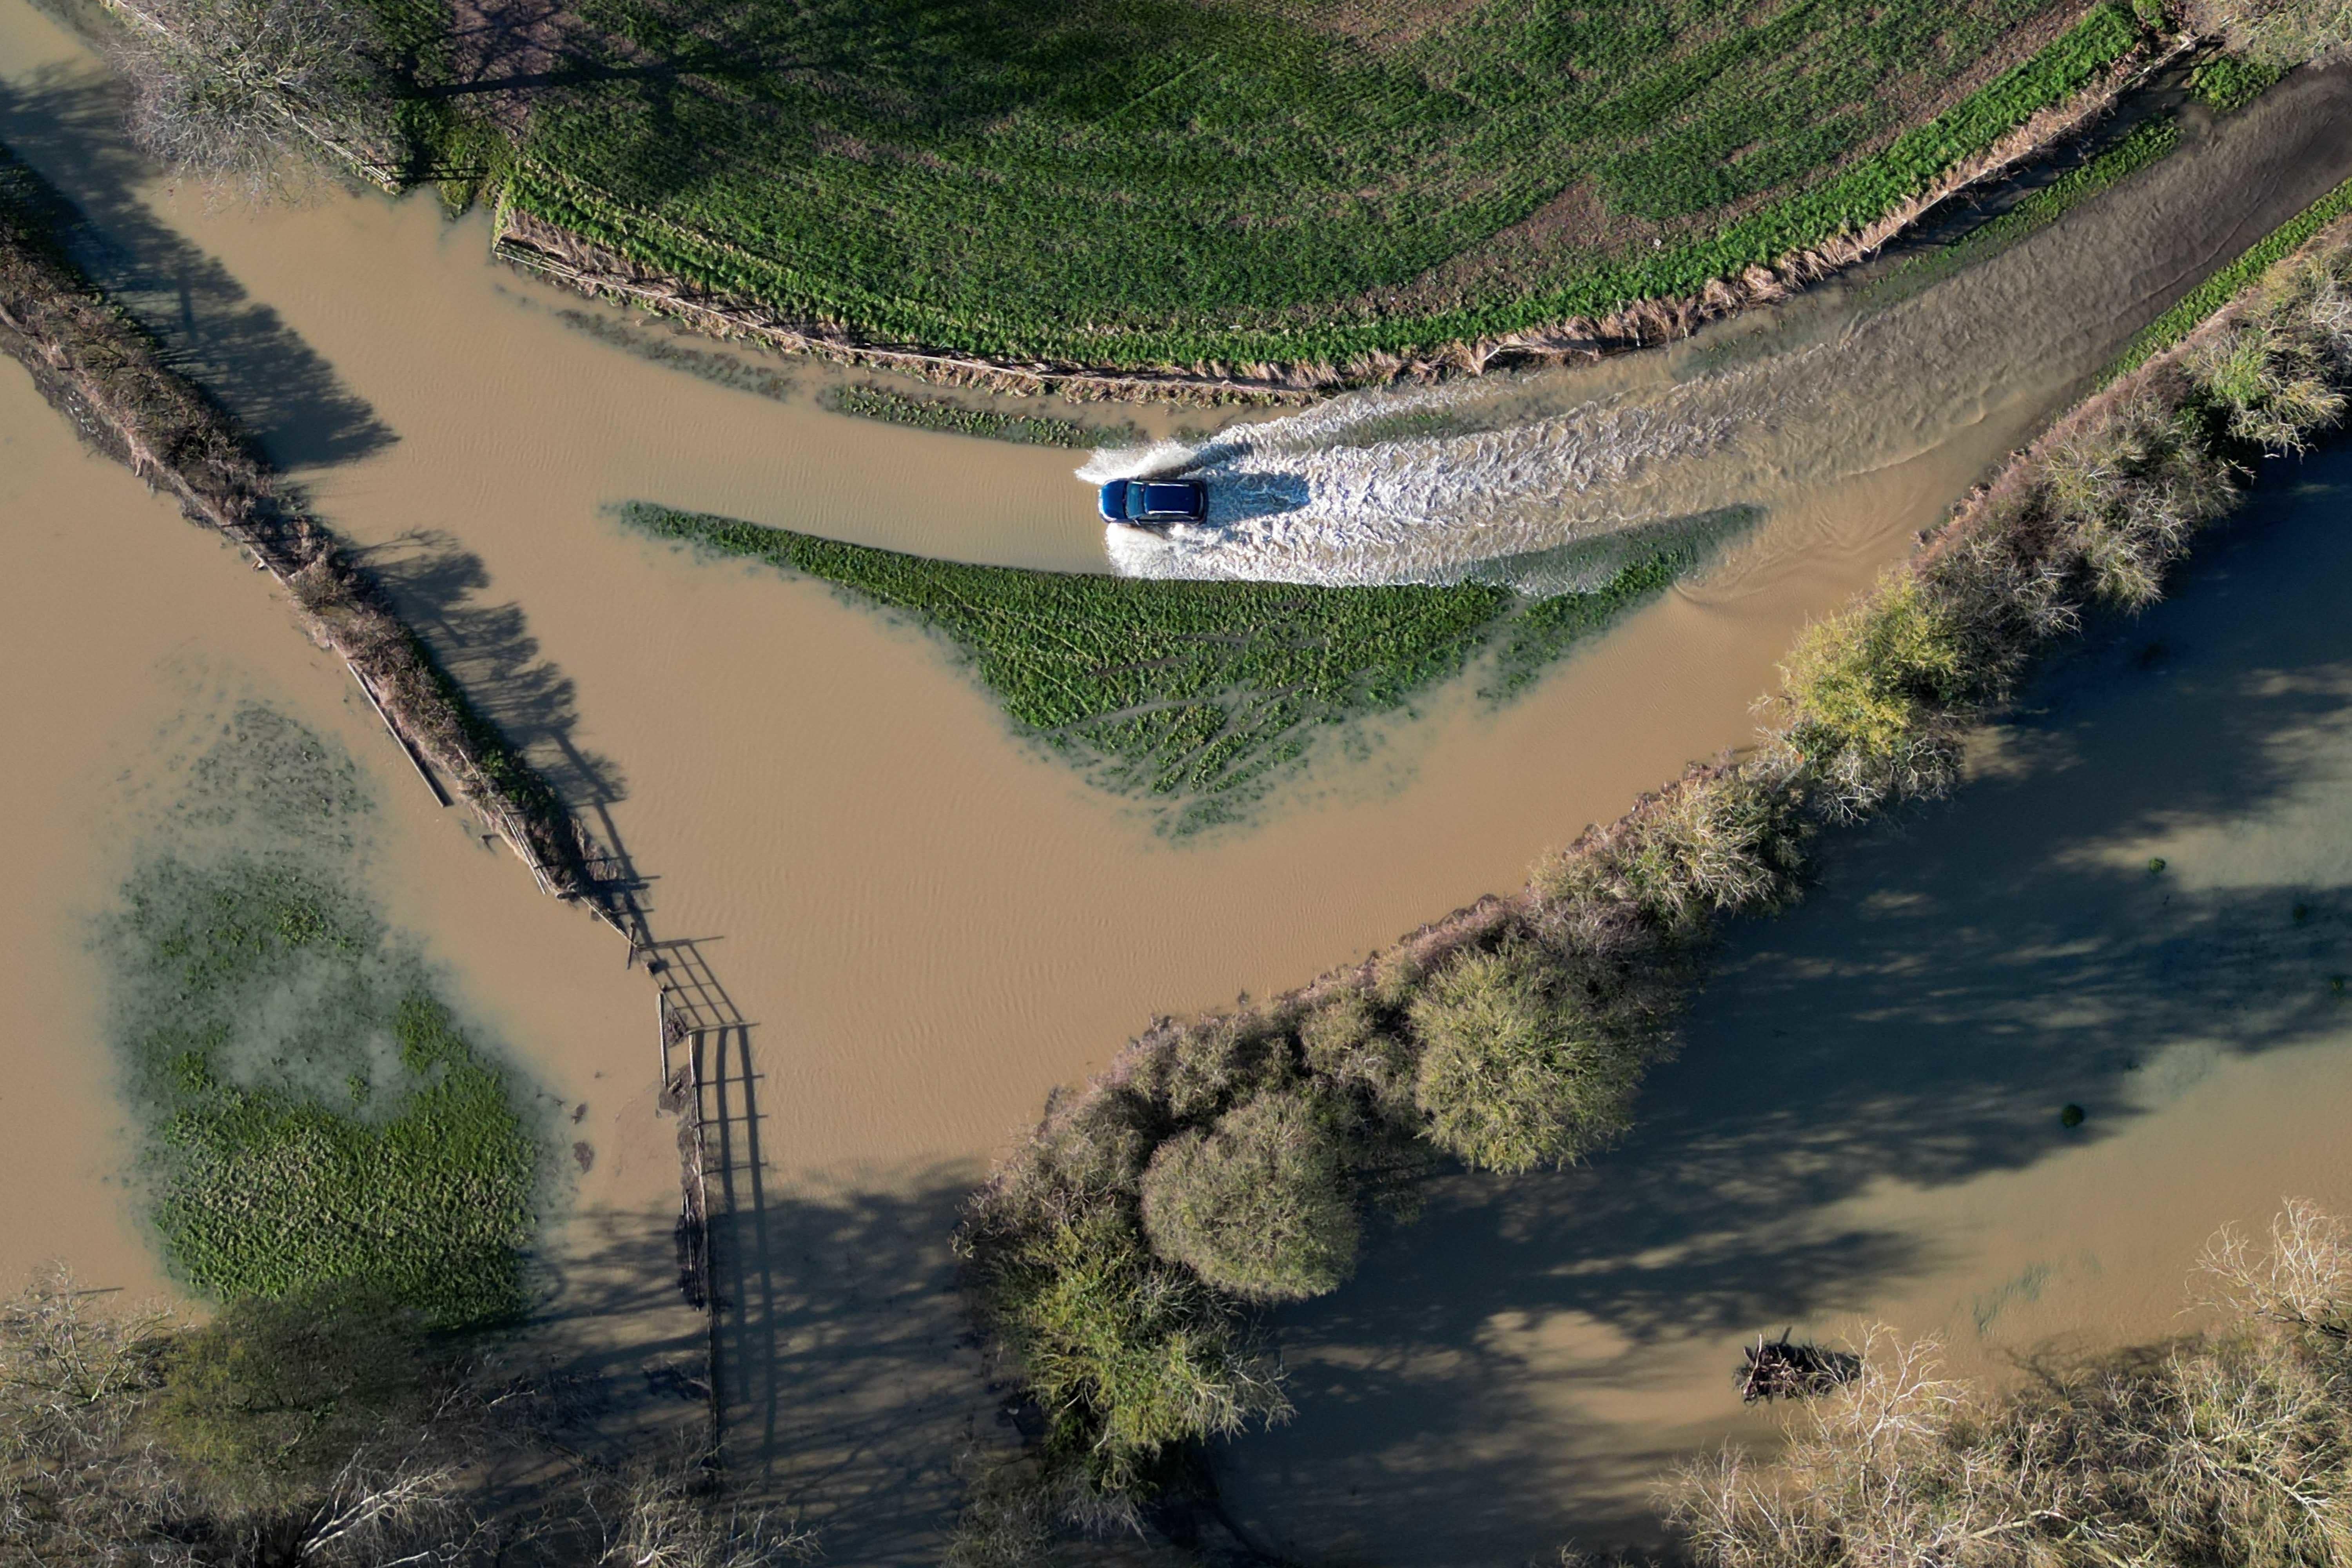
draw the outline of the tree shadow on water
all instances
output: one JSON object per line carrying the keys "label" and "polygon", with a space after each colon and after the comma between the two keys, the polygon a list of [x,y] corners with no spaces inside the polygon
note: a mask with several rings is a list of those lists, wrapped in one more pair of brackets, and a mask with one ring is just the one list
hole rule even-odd
{"label": "tree shadow on water", "polygon": [[60,191],[75,209],[59,226],[59,238],[74,261],[167,347],[175,364],[235,415],[275,463],[288,469],[355,462],[388,447],[397,437],[367,403],[267,304],[254,299],[227,269],[159,217],[139,192],[157,171],[124,140],[124,98],[114,86],[80,72],[46,70],[21,83],[0,82],[0,141]]}
{"label": "tree shadow on water", "polygon": [[586,815],[607,846],[621,845],[608,808],[626,797],[625,786],[614,763],[582,748],[574,738],[578,719],[575,684],[542,655],[520,604],[482,602],[490,579],[487,565],[455,536],[441,531],[416,531],[356,553],[482,716],[520,750],[569,806]]}
{"label": "tree shadow on water", "polygon": [[[1737,1414],[1727,1352],[1719,1390],[1693,1390],[1691,1357],[1790,1323],[1829,1332],[1930,1271],[1968,1267],[1955,1243],[1927,1228],[1856,1220],[1840,1205],[1891,1183],[1934,1188],[2027,1167],[2081,1141],[2125,1137],[2219,1058],[2352,1037],[2352,823],[2330,805],[2352,784],[2352,452],[2270,474],[2259,502],[2186,573],[2175,600],[2133,623],[2104,626],[2043,673],[1955,801],[1830,840],[1821,886],[1794,911],[1733,931],[1684,1028],[1682,1054],[1649,1075],[1628,1141],[1580,1170],[1507,1181],[1452,1176],[1433,1185],[1428,1215],[1372,1245],[1354,1285],[1276,1320],[1301,1415],[1292,1426],[1226,1447],[1218,1461],[1234,1512],[1301,1561],[1521,1563],[1573,1538],[1590,1546],[1656,1538],[1647,1485],[1680,1457],[1714,1446]],[[2058,1114],[2071,1101],[2091,1114],[2070,1132]]]}
{"label": "tree shadow on water", "polygon": [[879,1191],[787,1194],[751,1190],[744,1140],[756,1137],[757,1118],[740,1114],[726,1121],[728,1205],[713,1214],[713,1255],[725,1305],[719,1352],[730,1470],[753,1496],[787,1505],[819,1531],[828,1561],[924,1568],[936,1563],[963,1498],[957,1458],[972,1446],[1003,1447],[1011,1441],[961,1305],[949,1239],[976,1173],[961,1168],[917,1173]]}

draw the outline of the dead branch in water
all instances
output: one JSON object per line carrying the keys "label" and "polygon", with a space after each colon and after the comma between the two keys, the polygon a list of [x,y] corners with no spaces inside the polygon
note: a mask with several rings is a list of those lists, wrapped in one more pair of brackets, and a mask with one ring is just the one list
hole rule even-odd
{"label": "dead branch in water", "polygon": [[1760,1332],[1756,1344],[1743,1349],[1743,1363],[1735,1372],[1743,1403],[1769,1402],[1784,1398],[1809,1398],[1830,1393],[1861,1374],[1862,1358],[1849,1352],[1826,1349],[1809,1342],[1791,1342],[1790,1329],[1786,1329],[1778,1341],[1767,1341]]}

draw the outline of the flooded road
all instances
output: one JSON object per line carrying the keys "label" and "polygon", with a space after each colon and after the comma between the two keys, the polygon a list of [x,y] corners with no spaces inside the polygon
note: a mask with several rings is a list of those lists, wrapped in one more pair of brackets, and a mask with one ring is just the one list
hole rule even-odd
{"label": "flooded road", "polygon": [[[1155,532],[1113,526],[1108,548],[1121,570],[1142,575],[1268,577],[1324,584],[1451,580],[1483,561],[1593,545],[1622,531],[1740,507],[1779,515],[1853,476],[1967,445],[1973,431],[2012,427],[2019,411],[2073,397],[2145,325],[2202,277],[2336,184],[2352,160],[2352,71],[2306,74],[2219,124],[2194,110],[2180,152],[2138,174],[2079,219],[2056,226],[1917,296],[1886,307],[1843,281],[1665,350],[1568,371],[1489,377],[1408,391],[1360,395],[1136,459],[1098,461],[1098,473],[1178,471],[1207,481],[1209,518]],[[1819,541],[1783,531],[1767,551],[1807,550]]]}
{"label": "flooded road", "polygon": [[[430,199],[340,198],[258,214],[164,185],[122,151],[110,100],[85,53],[18,0],[0,0],[0,136],[87,210],[89,252],[308,486],[322,516],[358,542],[451,670],[646,875],[657,932],[695,940],[751,1026],[724,1154],[738,1207],[735,1337],[724,1347],[741,1462],[804,1510],[836,1562],[928,1562],[959,1493],[949,1462],[967,1442],[1007,1442],[955,1308],[946,1240],[958,1204],[992,1154],[1150,1016],[1286,987],[1523,874],[1528,860],[1682,767],[1753,735],[1750,704],[1794,629],[1869,581],[2212,258],[2352,171],[2352,152],[2306,138],[2293,166],[2160,193],[2204,216],[2158,224],[2127,186],[2056,230],[2159,247],[2119,317],[2108,276],[2067,277],[2059,253],[2033,253],[2045,288],[2070,287],[2084,327],[2008,355],[2009,374],[1917,393],[1916,423],[1847,461],[1823,451],[1777,491],[1769,523],[1713,577],[1647,608],[1500,714],[1449,694],[1381,733],[1368,762],[1327,765],[1253,827],[1176,846],[1021,742],[937,645],[802,583],[684,558],[621,532],[605,509],[638,497],[874,543],[1024,565],[1103,570],[1102,535],[1066,454],[845,420],[814,405],[824,372],[794,370],[783,402],[713,386],[565,326],[583,303],[488,262],[482,219],[446,224]],[[418,874],[402,917],[463,967],[465,990],[561,1093],[653,1145],[651,998],[606,930],[532,893],[529,879],[442,822],[417,821],[386,858],[451,839],[449,868]],[[202,601],[178,547],[189,531],[119,474],[77,457],[62,423],[29,405],[19,376],[5,430],[127,493],[114,590],[189,608],[155,625],[221,631],[314,679],[317,662],[252,578]],[[1761,317],[1664,358],[1601,365],[1575,385],[1600,398],[1780,351]],[[670,1194],[641,1164],[617,1163],[614,1270],[667,1243]],[[151,651],[77,700],[163,703]],[[1834,362],[1832,300],[1785,329]],[[105,879],[76,861],[56,898],[20,898],[27,918]],[[2307,119],[2346,96],[2341,78],[2294,86]],[[71,571],[58,548],[19,567],[27,589]],[[9,528],[46,528],[47,502],[10,506]],[[649,1297],[667,1297],[666,1256],[637,1280]],[[320,709],[357,719],[313,681]]]}
{"label": "flooded road", "polygon": [[2271,490],[2189,568],[2174,599],[2135,624],[2104,627],[2027,693],[2027,717],[1982,739],[1958,798],[1835,845],[1818,891],[1793,913],[1737,931],[1686,1026],[1681,1058],[1652,1073],[1627,1145],[1563,1176],[1446,1184],[1423,1223],[1377,1246],[1351,1287],[1279,1322],[1301,1413],[1291,1426],[1227,1448],[1220,1465],[1226,1503],[1261,1541],[1297,1559],[1454,1564],[1532,1562],[1573,1537],[1588,1547],[1657,1539],[1651,1487],[1672,1465],[1726,1439],[1768,1440],[1772,1421],[1738,1405],[1732,1371],[1757,1333],[1854,1337],[1871,1321],[1943,1341],[1953,1373],[2000,1380],[2034,1354],[2160,1338],[2195,1325],[2187,1278],[2208,1237],[2225,1223],[2262,1231],[2287,1195],[2352,1215],[2352,1151],[2340,1133],[2352,1068],[2352,633],[2338,608],[2352,591],[2352,450],[2339,448],[2301,468],[2280,464]]}

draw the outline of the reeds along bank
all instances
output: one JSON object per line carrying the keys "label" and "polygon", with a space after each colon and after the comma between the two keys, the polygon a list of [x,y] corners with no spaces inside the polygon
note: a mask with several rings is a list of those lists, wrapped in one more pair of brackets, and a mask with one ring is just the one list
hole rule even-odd
{"label": "reeds along bank", "polygon": [[1255,1308],[1335,1289],[1351,1272],[1361,1206],[1408,1194],[1412,1174],[1438,1159],[1506,1172],[1573,1162],[1623,1130],[1644,1068],[1671,1047],[1673,1017],[1696,984],[1717,921],[1770,910],[1798,895],[1813,833],[1951,785],[1966,731],[2011,697],[2037,653],[2100,605],[2128,611],[2151,602],[2201,527],[2228,512],[2263,453],[2298,450],[2341,419],[2352,374],[2352,233],[2337,224],[2270,272],[2206,326],[2072,413],[1962,510],[1918,557],[1800,640],[1784,668],[1776,731],[1754,757],[1693,772],[1539,865],[1518,895],[1484,899],[1372,958],[1271,1002],[1188,1023],[1159,1020],[1089,1086],[1057,1104],[973,1200],[959,1239],[973,1305],[1048,1417],[1039,1475],[1056,1505],[1081,1515],[1122,1510],[1183,1468],[1177,1450],[1287,1410],[1278,1374],[1253,1335]]}

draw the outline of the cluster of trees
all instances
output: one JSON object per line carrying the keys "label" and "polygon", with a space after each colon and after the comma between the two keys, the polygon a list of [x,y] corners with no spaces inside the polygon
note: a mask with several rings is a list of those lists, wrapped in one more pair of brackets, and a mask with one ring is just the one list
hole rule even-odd
{"label": "cluster of trees", "polygon": [[407,161],[400,119],[401,79],[366,7],[340,0],[110,0],[122,25],[110,38],[116,66],[132,89],[129,125],[134,140],[170,167],[239,184],[260,195],[280,193],[297,173],[320,165],[361,171],[384,184],[398,182]]}
{"label": "cluster of trees", "polygon": [[1023,1373],[1048,1426],[1019,1509],[985,1487],[974,1540],[1008,1520],[1132,1518],[1136,1500],[1183,1474],[1182,1446],[1285,1413],[1280,1380],[1251,1333],[1254,1309],[1336,1289],[1351,1273],[1366,1205],[1399,1197],[1435,1159],[1505,1173],[1579,1160],[1622,1130],[1643,1068],[1669,1046],[1668,1026],[1722,918],[1768,910],[1796,894],[1811,831],[1949,786],[1966,728],[2009,697],[2035,654],[2097,605],[2136,609],[2153,599],[2198,529],[2234,506],[2248,467],[2261,453],[2296,450],[2343,418],[2352,378],[2352,246],[2340,236],[2281,267],[2189,343],[2084,407],[1973,503],[1929,551],[1800,642],[1784,670],[1783,724],[1774,743],[1741,764],[1698,770],[1545,864],[1517,898],[1486,900],[1374,958],[1276,1001],[1184,1025],[1161,1020],[1084,1091],[1058,1105],[975,1199],[960,1238],[976,1311]]}
{"label": "cluster of trees", "polygon": [[2263,452],[2296,452],[2342,421],[2352,380],[2352,246],[2341,237],[2280,266],[2187,347],[2084,406],[2006,474],[1935,547],[1848,611],[1811,629],[1784,668],[1788,745],[1836,816],[1860,816],[1885,801],[1937,793],[1955,776],[1966,727],[2008,696],[2036,654],[2095,605],[2133,611],[2153,601],[2200,528],[2234,508],[2251,459]]}
{"label": "cluster of trees", "polygon": [[0,1307],[0,1539],[9,1561],[98,1568],[374,1568],[393,1564],[765,1568],[814,1556],[814,1539],[785,1519],[730,1505],[709,1457],[692,1448],[599,1461],[562,1440],[566,1391],[557,1383],[511,1377],[423,1330],[413,1313],[365,1290],[336,1287],[286,1300],[234,1301],[200,1327],[157,1313],[110,1312],[58,1274]]}
{"label": "cluster of trees", "polygon": [[1366,1206],[1408,1198],[1413,1179],[1444,1156],[1478,1169],[1516,1172],[1575,1161],[1620,1133],[1643,1068],[1667,1047],[1666,1026],[1716,920],[1769,907],[1794,891],[1806,829],[1787,779],[1763,768],[1696,770],[1621,824],[1595,831],[1545,866],[1519,899],[1486,900],[1376,958],[1280,1001],[1183,1025],[1164,1021],[1128,1048],[1111,1073],[1051,1112],[1036,1135],[975,1199],[960,1239],[977,1310],[1018,1362],[1049,1422],[1041,1483],[1078,1517],[1118,1517],[1171,1474],[1171,1448],[1285,1410],[1278,1381],[1250,1333],[1251,1309],[1332,1291],[1352,1274]]}
{"label": "cluster of trees", "polygon": [[2113,1568],[2118,1564],[2199,1563],[2334,1568],[2352,1562],[2352,1247],[2340,1222],[2299,1202],[2276,1220],[2267,1252],[2226,1231],[2203,1260],[2204,1300],[2221,1315],[2213,1331],[2175,1342],[2031,1368],[2021,1386],[1996,1397],[1935,1376],[1935,1347],[1874,1335],[1864,1376],[1847,1392],[1807,1407],[1774,1461],[1762,1465],[1734,1450],[1683,1471],[1675,1489],[1674,1513],[1707,1568],[1913,1568],[1919,1563],[2029,1568]]}

